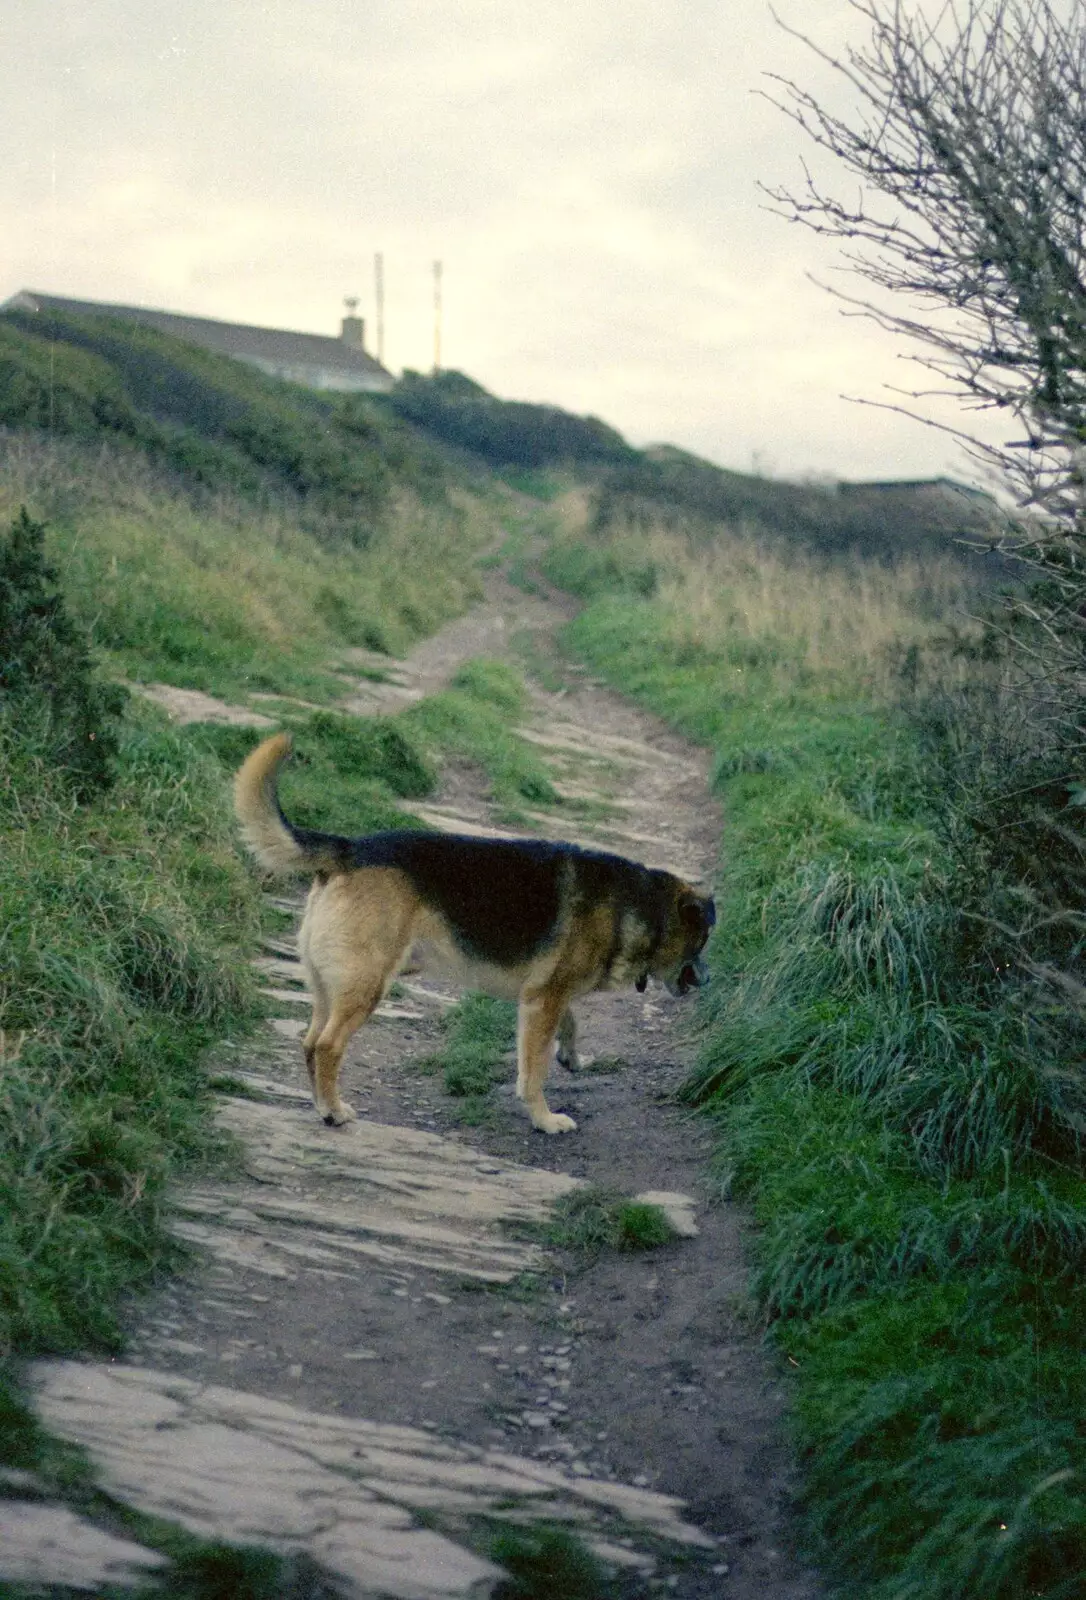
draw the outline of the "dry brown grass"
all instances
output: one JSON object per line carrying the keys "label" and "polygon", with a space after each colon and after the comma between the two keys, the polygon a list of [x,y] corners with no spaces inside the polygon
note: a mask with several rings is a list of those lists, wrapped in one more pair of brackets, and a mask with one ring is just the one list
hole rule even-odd
{"label": "dry brown grass", "polygon": [[675,645],[702,648],[715,654],[746,653],[763,665],[771,665],[782,689],[793,679],[810,680],[887,695],[908,647],[918,646],[920,671],[937,672],[944,687],[965,669],[960,657],[940,652],[937,658],[923,649],[953,626],[963,641],[979,635],[976,586],[962,557],[906,558],[892,566],[856,556],[825,559],[769,541],[755,527],[719,524],[690,531],[643,519],[635,525],[617,523],[604,538],[619,567],[639,571],[651,566],[656,574],[655,598],[663,614],[666,634]]}

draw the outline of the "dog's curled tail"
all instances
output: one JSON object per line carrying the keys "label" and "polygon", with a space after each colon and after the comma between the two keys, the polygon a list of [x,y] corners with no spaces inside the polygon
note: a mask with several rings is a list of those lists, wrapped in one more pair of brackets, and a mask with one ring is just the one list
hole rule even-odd
{"label": "dog's curled tail", "polygon": [[262,867],[275,874],[319,871],[321,863],[315,859],[304,836],[297,833],[286,820],[279,805],[277,790],[277,773],[292,749],[291,735],[280,733],[267,739],[252,751],[236,774],[234,782],[234,802],[244,841]]}

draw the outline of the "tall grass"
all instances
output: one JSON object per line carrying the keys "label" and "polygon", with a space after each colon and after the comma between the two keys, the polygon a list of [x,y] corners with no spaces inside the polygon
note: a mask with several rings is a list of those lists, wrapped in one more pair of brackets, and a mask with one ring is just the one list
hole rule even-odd
{"label": "tall grass", "polygon": [[0,434],[0,523],[9,522],[23,504],[49,527],[49,555],[59,569],[72,611],[86,623],[111,669],[137,681],[157,679],[217,693],[290,692],[325,699],[341,686],[330,669],[349,646],[397,653],[465,608],[480,591],[472,561],[501,530],[501,505],[464,492],[457,502],[424,503],[409,491],[392,493],[378,529],[364,550],[319,537],[286,507],[262,507],[226,493],[196,494],[124,448],[44,440],[34,434]]}
{"label": "tall grass", "polygon": [[[595,601],[633,597],[652,599],[659,641],[680,664],[684,655],[718,661],[727,693],[742,693],[747,677],[760,695],[769,684],[785,691],[817,682],[820,696],[835,689],[886,693],[901,665],[902,651],[945,632],[948,617],[959,613],[964,638],[981,633],[967,613],[980,588],[980,578],[950,544],[942,557],[905,555],[891,564],[852,556],[840,562],[771,541],[753,524],[687,525],[680,519],[615,516],[601,538],[574,524],[549,547],[544,563],[548,575],[562,586]],[[956,659],[940,663],[942,683],[966,671]]]}
{"label": "tall grass", "polygon": [[256,895],[234,849],[218,767],[195,754],[150,711],[135,709],[124,724],[115,785],[103,799],[80,804],[37,750],[7,727],[0,727],[0,1281],[0,1353],[32,1349],[70,1350],[116,1338],[120,1294],[146,1281],[172,1253],[161,1218],[163,1185],[180,1163],[204,1157],[212,1146],[200,1053],[211,1038],[254,1017],[256,1001],[247,961],[257,925]]}
{"label": "tall grass", "polygon": [[[759,1224],[753,1251],[754,1284],[794,1385],[796,1443],[804,1466],[805,1535],[841,1593],[881,1600],[1015,1600],[1086,1593],[1083,1276],[1086,1259],[1086,1078],[1075,1020],[1010,963],[996,924],[1013,900],[1014,873],[966,812],[978,795],[965,766],[1000,760],[962,708],[1005,703],[1000,661],[988,659],[983,628],[953,608],[976,609],[968,573],[820,565],[768,551],[748,531],[611,521],[556,541],[546,567],[591,599],[567,637],[597,670],[712,746],[728,824],[699,1060],[684,1093],[714,1119],[721,1187],[750,1196]],[[997,839],[1019,820],[1013,812],[989,818]],[[917,712],[938,702],[935,730],[919,726]]]}

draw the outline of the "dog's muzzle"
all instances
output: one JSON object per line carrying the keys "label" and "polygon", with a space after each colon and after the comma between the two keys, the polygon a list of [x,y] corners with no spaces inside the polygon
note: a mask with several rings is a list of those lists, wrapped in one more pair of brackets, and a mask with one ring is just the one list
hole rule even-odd
{"label": "dog's muzzle", "polygon": [[707,985],[709,981],[709,972],[702,958],[698,957],[684,963],[675,979],[666,981],[666,987],[673,996],[682,997],[690,991]]}

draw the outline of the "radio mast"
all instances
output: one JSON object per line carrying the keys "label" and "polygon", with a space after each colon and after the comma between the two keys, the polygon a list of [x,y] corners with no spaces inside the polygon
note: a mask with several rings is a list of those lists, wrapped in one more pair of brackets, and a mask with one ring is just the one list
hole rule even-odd
{"label": "radio mast", "polygon": [[442,263],[439,259],[433,263],[434,289],[434,374],[440,372],[441,368],[442,298]]}
{"label": "radio mast", "polygon": [[384,363],[384,286],[383,255],[379,251],[374,257],[375,293],[377,336],[377,360],[383,367]]}

